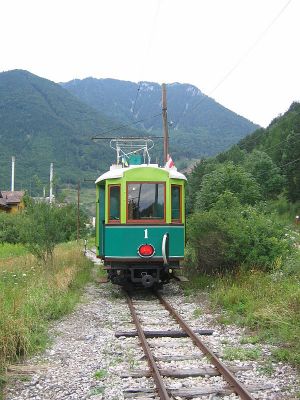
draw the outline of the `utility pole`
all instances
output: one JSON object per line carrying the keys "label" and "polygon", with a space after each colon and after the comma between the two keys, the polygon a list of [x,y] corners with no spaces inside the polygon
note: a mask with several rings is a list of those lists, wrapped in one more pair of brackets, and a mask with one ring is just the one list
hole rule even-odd
{"label": "utility pole", "polygon": [[168,130],[167,111],[167,100],[166,89],[166,85],[164,82],[162,85],[162,112],[163,124],[164,144],[164,161],[166,164],[168,157],[169,137]]}
{"label": "utility pole", "polygon": [[14,192],[14,190],[15,184],[14,186],[15,180],[15,156],[12,156],[12,166],[11,181],[11,191]]}
{"label": "utility pole", "polygon": [[77,242],[79,242],[80,236],[80,180],[78,180],[77,191]]}
{"label": "utility pole", "polygon": [[49,199],[49,203],[52,204],[53,200],[53,163],[50,163],[50,184]]}

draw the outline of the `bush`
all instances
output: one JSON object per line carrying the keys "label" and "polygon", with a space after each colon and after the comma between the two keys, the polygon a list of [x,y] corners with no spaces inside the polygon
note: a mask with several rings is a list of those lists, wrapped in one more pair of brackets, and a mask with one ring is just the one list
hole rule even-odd
{"label": "bush", "polygon": [[285,236],[284,227],[275,220],[271,215],[267,216],[252,206],[243,206],[235,195],[229,192],[225,192],[210,210],[196,213],[189,218],[187,226],[189,263],[198,271],[212,273],[237,270],[239,266],[244,265],[246,269],[254,267],[266,271],[271,269],[276,265],[277,269],[293,250],[293,244],[289,236]]}
{"label": "bush", "polygon": [[227,191],[233,192],[241,204],[254,204],[261,199],[261,189],[259,185],[251,174],[245,171],[242,167],[234,165],[234,164],[230,162],[223,165],[219,165],[214,171],[204,176],[201,188],[197,195],[196,204],[196,210],[209,210],[218,200],[221,195]]}
{"label": "bush", "polygon": [[8,214],[4,212],[0,212],[0,243],[8,243],[15,244],[20,242],[20,228],[22,221],[22,215],[18,214]]}
{"label": "bush", "polygon": [[[58,243],[70,241],[76,237],[77,227],[77,208],[73,205],[68,205],[63,207],[59,207],[45,203],[33,203],[29,203],[24,214],[22,227],[21,228],[21,239],[32,254],[45,263],[52,260],[53,250]],[[81,226],[85,228],[86,219],[81,214]]]}

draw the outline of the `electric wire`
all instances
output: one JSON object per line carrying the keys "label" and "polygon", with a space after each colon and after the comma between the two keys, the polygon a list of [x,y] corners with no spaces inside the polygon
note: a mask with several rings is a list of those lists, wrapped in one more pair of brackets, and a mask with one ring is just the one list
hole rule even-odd
{"label": "electric wire", "polygon": [[[154,34],[154,32],[156,27],[160,9],[161,8],[161,4],[163,0],[158,0],[157,7],[154,15],[151,32],[149,38],[146,54],[145,54],[147,57],[150,52],[152,45]],[[134,117],[134,113],[136,105],[140,93],[142,82],[143,81],[139,81],[137,90],[134,102],[132,108],[131,106],[132,114]],[[142,64],[140,76],[141,76],[145,68],[146,58],[145,56]]]}
{"label": "electric wire", "polygon": [[[263,150],[264,152],[271,149],[275,148],[282,144],[282,143],[287,142],[290,140],[290,137],[287,138],[281,141],[275,145],[265,148],[263,148]],[[294,133],[295,136],[299,136],[300,134],[300,133]],[[295,142],[297,142],[300,138],[295,140],[297,141]]]}
{"label": "electric wire", "polygon": [[[296,159],[283,164],[277,165],[274,162],[276,169],[277,167],[280,171],[280,175],[284,177],[285,176],[285,172],[282,168],[295,163],[300,162],[300,158],[298,158]],[[252,172],[248,171],[244,171],[246,172],[252,176],[256,181],[257,179],[267,175],[270,175],[270,171],[266,171],[256,174]],[[208,175],[205,172],[204,176]],[[242,167],[243,167],[243,165],[239,165]]]}
{"label": "electric wire", "polygon": [[[285,172],[282,168],[300,161],[300,158],[298,158],[296,159],[283,164],[277,165],[275,164],[276,167],[281,170],[280,173],[283,176],[285,176]],[[260,178],[266,175],[270,174],[270,171],[264,171],[266,172],[262,172],[258,174],[257,174],[250,172],[249,172],[253,177],[255,179]]]}
{"label": "electric wire", "polygon": [[[276,15],[262,32],[257,38],[251,46],[243,53],[235,64],[231,68],[214,87],[214,88],[197,103],[191,107],[190,111],[193,111],[199,107],[202,103],[204,101],[212,95],[229,77],[233,73],[255,48],[281,16],[293,0],[288,0]],[[178,126],[182,119],[184,110],[181,115],[176,124]]]}
{"label": "electric wire", "polygon": [[[262,149],[262,151],[266,151],[274,148],[279,146],[281,144],[290,140],[290,137],[285,138],[287,139],[282,140],[276,144],[272,146],[265,148]],[[243,144],[235,144],[241,149],[242,149],[248,146],[249,143],[247,139],[247,143]],[[300,133],[294,133],[293,131],[293,135],[295,136],[299,136],[300,134]],[[250,139],[255,139],[257,140],[259,138],[252,138]],[[258,143],[257,145],[262,145],[262,143]]]}
{"label": "electric wire", "polygon": [[[136,124],[141,123],[145,121],[150,119],[155,118],[162,115],[161,111],[160,113],[156,114],[151,116],[134,122],[127,124],[123,125],[100,132],[100,136],[101,135],[109,133],[125,128],[132,126]],[[91,140],[102,139],[102,137],[99,137],[95,136],[91,138]]]}

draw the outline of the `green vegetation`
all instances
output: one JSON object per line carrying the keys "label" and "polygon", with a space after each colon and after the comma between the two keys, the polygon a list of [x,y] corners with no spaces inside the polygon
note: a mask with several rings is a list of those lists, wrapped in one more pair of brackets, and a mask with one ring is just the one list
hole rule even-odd
{"label": "green vegetation", "polygon": [[99,370],[94,373],[94,378],[97,380],[101,380],[107,376],[107,371],[103,369]]}
{"label": "green vegetation", "polygon": [[[242,326],[249,327],[252,334],[241,339],[241,345],[248,344],[254,345],[262,341],[274,345],[271,359],[284,362],[288,362],[300,368],[300,273],[299,269],[300,261],[300,254],[292,262],[279,266],[275,264],[273,270],[267,273],[256,269],[248,271],[241,269],[234,274],[229,273],[221,275],[210,276],[197,273],[194,280],[194,274],[189,283],[185,284],[185,294],[194,294],[204,289],[208,293],[214,307],[220,308],[223,310],[218,322],[225,324],[236,324]],[[249,352],[244,347],[238,349],[227,348],[223,358],[232,359],[254,359],[260,355],[257,348],[250,348]]]}
{"label": "green vegetation", "polygon": [[[61,207],[53,206],[46,203],[39,203],[29,202],[22,216],[22,223],[20,236],[22,241],[32,254],[36,256],[41,262],[46,263],[52,261],[54,248],[59,243],[74,240],[77,230],[77,208],[72,204]],[[81,233],[85,232],[84,225],[86,219],[82,213],[81,215]]]}
{"label": "green vegetation", "polygon": [[[83,182],[84,178],[95,179],[106,170],[115,158],[114,152],[110,149],[108,141],[93,142],[90,138],[108,130],[146,118],[145,123],[129,127],[112,133],[122,136],[138,136],[152,134],[161,136],[161,123],[160,112],[161,87],[157,84],[151,84],[155,90],[147,92],[146,97],[142,89],[137,103],[136,111],[133,115],[131,108],[137,89],[136,83],[104,79],[99,80],[87,79],[81,81],[77,80],[61,85],[21,70],[0,73],[0,179],[2,188],[9,187],[10,173],[10,156],[16,154],[16,187],[28,190],[30,195],[42,196],[43,188],[49,181],[49,164],[54,161],[54,170],[57,177],[57,187],[75,187],[79,178],[83,185],[89,186]],[[176,122],[176,130],[170,130],[170,150],[175,160],[196,158],[214,154],[227,148],[258,127],[254,124],[223,107],[207,96],[201,106],[191,111],[203,94],[195,96],[191,91],[199,91],[189,85],[178,85],[169,86],[169,99],[170,119]],[[151,157],[162,161],[162,144],[158,142]],[[189,103],[189,109],[185,110],[185,103]],[[155,118],[148,118],[155,114],[159,115]]]}
{"label": "green vegetation", "polygon": [[[90,187],[92,188],[88,188],[84,187],[80,190],[80,204],[83,210],[89,215],[95,216],[96,214],[96,203],[95,190],[95,186],[93,182],[91,182]],[[66,202],[75,203],[77,203],[77,189],[73,188],[64,188],[66,189],[62,189],[60,193],[61,193],[63,197]]]}
{"label": "green vegetation", "polygon": [[0,244],[0,259],[5,259],[7,258],[21,256],[27,253],[28,251],[25,246],[21,244],[1,243]]}
{"label": "green vegetation", "polygon": [[[250,327],[255,331],[260,338],[278,346],[273,352],[273,357],[280,361],[289,361],[296,365],[300,366],[300,346],[299,342],[300,328],[300,274],[291,273],[287,270],[280,269],[272,271],[269,275],[259,271],[243,272],[236,276],[230,276],[220,277],[216,280],[211,292],[211,297],[214,303],[221,306],[226,310],[228,319],[233,322]],[[299,266],[300,256],[297,262]]]}
{"label": "green vegetation", "polygon": [[[187,204],[189,213],[187,228],[187,263],[189,267],[188,273],[193,277],[186,288],[186,294],[193,293],[203,289],[208,290],[213,304],[225,310],[219,319],[223,323],[234,323],[250,327],[252,331],[252,337],[247,343],[255,343],[259,340],[264,340],[275,345],[273,352],[274,359],[289,362],[300,367],[300,348],[299,344],[300,330],[300,249],[300,224],[295,225],[295,216],[300,214],[300,132],[300,104],[294,103],[286,114],[273,121],[266,130],[259,130],[243,140],[237,145],[213,158],[202,161],[193,170],[189,179]],[[252,359],[259,356],[258,352],[249,354],[242,349],[232,349],[228,348],[225,355],[228,359],[239,358]]]}
{"label": "green vegetation", "polygon": [[198,210],[209,210],[219,199],[221,195],[227,192],[234,194],[239,202],[242,204],[254,204],[261,199],[260,187],[259,185],[251,174],[247,172],[241,167],[233,165],[233,163],[228,163],[223,165],[218,165],[211,173],[207,174],[203,177],[201,187],[197,195],[195,209]]}
{"label": "green vegetation", "polygon": [[[77,207],[71,204],[60,206],[40,202],[34,203],[31,198],[26,198],[26,207],[20,214],[12,214],[0,213],[0,320],[0,399],[1,397],[1,387],[5,382],[4,376],[6,365],[44,348],[49,340],[47,333],[49,322],[73,310],[75,304],[79,301],[83,286],[92,279],[91,269],[92,263],[85,258],[82,253],[83,244],[78,245],[71,241],[76,238],[77,230]],[[80,215],[81,227],[81,235],[85,234],[86,215],[81,211]]]}
{"label": "green vegetation", "polygon": [[0,244],[6,243],[15,244],[19,243],[21,241],[20,237],[21,219],[22,218],[20,214],[9,214],[5,212],[0,212]]}
{"label": "green vegetation", "polygon": [[[77,234],[77,207],[72,204],[65,205],[60,207],[53,205],[52,206],[46,203],[35,203],[28,197],[26,209],[20,214],[12,214],[0,213],[0,225],[1,229],[0,238],[0,244],[2,247],[2,252],[9,252],[9,249],[19,249],[19,254],[24,253],[26,248],[41,261],[45,263],[50,260],[51,261],[55,246],[59,243],[70,241],[75,239]],[[80,210],[80,236],[86,235],[86,230],[85,225],[87,221],[87,215]],[[1,256],[1,246],[0,248],[0,258]]]}
{"label": "green vegetation", "polygon": [[91,262],[84,257],[79,246],[73,243],[69,243],[58,246],[54,253],[52,266],[47,268],[41,267],[31,255],[27,255],[1,260],[0,273],[0,374],[4,373],[7,363],[13,363],[23,357],[43,349],[48,341],[47,329],[50,321],[58,318],[71,311],[79,300],[82,288],[91,278]]}
{"label": "green vegetation", "polygon": [[256,360],[261,356],[261,352],[259,349],[255,348],[249,348],[251,349],[232,347],[226,347],[223,352],[223,358],[226,360],[231,360],[229,361],[238,360],[242,361],[251,360]]}
{"label": "green vegetation", "polygon": [[16,155],[16,187],[28,190],[30,195],[42,196],[43,186],[48,184],[50,162],[54,162],[54,170],[57,177],[57,185],[66,184],[76,185],[79,179],[93,179],[106,170],[115,155],[109,150],[109,143],[93,143],[90,138],[107,128],[118,124],[80,101],[74,96],[57,84],[22,70],[7,71],[0,74],[0,106],[2,111],[0,119],[0,173],[1,189],[9,186],[10,172],[10,155]]}
{"label": "green vegetation", "polygon": [[187,228],[188,240],[187,262],[192,269],[202,272],[212,273],[238,270],[241,265],[244,269],[257,268],[266,271],[271,270],[274,265],[282,265],[284,261],[295,252],[294,246],[296,237],[293,239],[292,233],[276,220],[274,216],[261,212],[259,208],[248,205],[244,207],[231,192],[224,192],[210,210],[195,212],[189,219]]}
{"label": "green vegetation", "polygon": [[[177,161],[214,155],[235,143],[247,134],[254,131],[258,126],[222,106],[210,97],[206,96],[194,86],[187,84],[172,84],[167,86],[168,98],[168,109],[170,124],[170,152],[177,165]],[[161,128],[162,124],[160,115],[161,86],[152,82],[145,82],[140,85],[138,98],[135,105],[135,112],[133,113],[131,107],[131,99],[135,98],[138,87],[137,83],[108,79],[100,79],[89,78],[81,80],[74,80],[61,85],[86,104],[103,113],[114,120],[119,120],[123,125],[145,119],[144,123],[136,125],[139,133],[148,131],[157,136],[161,136]],[[157,143],[154,150],[153,159],[157,157],[162,161],[162,145]],[[153,115],[159,115],[155,118],[148,118]]]}

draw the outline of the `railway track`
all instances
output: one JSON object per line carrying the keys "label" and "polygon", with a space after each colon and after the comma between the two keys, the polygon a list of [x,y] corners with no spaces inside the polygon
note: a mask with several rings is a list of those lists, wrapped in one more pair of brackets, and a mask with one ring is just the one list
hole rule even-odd
{"label": "railway track", "polygon": [[[237,399],[252,400],[256,398],[250,393],[270,388],[256,385],[246,386],[235,377],[234,373],[244,369],[240,367],[227,367],[220,359],[205,343],[201,338],[202,335],[210,335],[214,332],[209,330],[191,329],[188,325],[165,298],[160,293],[153,293],[147,300],[134,297],[129,293],[125,292],[127,301],[136,331],[116,331],[116,337],[127,337],[138,336],[141,345],[148,364],[149,369],[142,370],[124,371],[121,377],[141,378],[145,377],[153,379],[153,387],[137,387],[127,388],[124,392],[124,398],[154,399],[169,400],[175,399],[210,398],[221,398],[213,396],[232,396]],[[169,340],[180,340],[185,337],[199,352],[181,355],[174,355],[175,343],[166,342],[158,343],[156,338],[173,338]],[[190,379],[202,376],[206,385],[193,384],[189,387],[182,386],[176,389],[172,382],[176,380],[186,378]],[[183,368],[177,367],[182,361],[197,360],[206,360],[207,365],[202,368]],[[169,349],[174,353],[158,357],[154,354],[159,346]],[[161,317],[161,321],[165,321],[164,330],[154,330],[157,325],[156,319]],[[212,378],[222,376],[223,382],[217,384]],[[171,362],[171,368],[160,367],[167,362]],[[208,379],[212,380],[211,384],[207,384]],[[153,322],[149,322],[149,315]]]}

